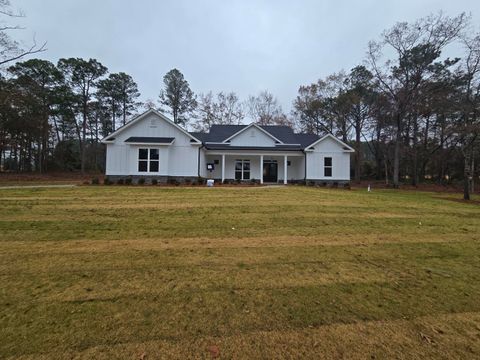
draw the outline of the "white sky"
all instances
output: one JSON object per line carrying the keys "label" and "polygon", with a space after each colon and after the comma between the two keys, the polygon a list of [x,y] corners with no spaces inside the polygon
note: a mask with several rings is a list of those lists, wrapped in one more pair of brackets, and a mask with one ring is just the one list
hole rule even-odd
{"label": "white sky", "polygon": [[480,0],[357,0],[304,0],[300,1],[208,0],[136,0],[11,0],[12,4],[25,12],[26,18],[18,21],[26,30],[17,33],[17,38],[30,42],[35,33],[37,42],[48,41],[48,51],[38,56],[55,62],[62,57],[96,58],[113,72],[123,71],[133,76],[142,94],[141,99],[157,99],[165,72],[175,67],[182,71],[194,92],[221,91],[234,91],[243,99],[266,88],[278,98],[285,111],[289,112],[299,86],[313,82],[319,78],[342,69],[348,70],[363,61],[368,41],[379,37],[382,31],[400,21],[410,21],[442,10],[448,15],[454,16],[464,11],[472,14],[474,24],[480,20]]}

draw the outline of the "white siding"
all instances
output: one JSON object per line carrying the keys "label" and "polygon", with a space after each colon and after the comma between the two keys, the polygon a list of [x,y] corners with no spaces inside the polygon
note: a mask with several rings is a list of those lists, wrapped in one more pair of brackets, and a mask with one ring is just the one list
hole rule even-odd
{"label": "white siding", "polygon": [[[314,150],[310,152],[307,152],[307,179],[312,180],[350,180],[350,153],[345,151],[340,143],[331,138],[327,138],[314,146]],[[332,157],[332,177],[324,177],[324,157]]]}
{"label": "white siding", "polygon": [[275,146],[275,140],[270,136],[266,134],[262,131],[255,127],[250,127],[236,136],[229,141],[232,146],[264,146],[268,147]]}
{"label": "white siding", "polygon": [[[117,134],[113,144],[107,144],[107,158],[106,175],[142,175],[146,176],[151,175],[176,176],[198,176],[198,157],[199,145],[194,145],[190,142],[191,138],[171,124],[154,113],[153,112],[140,121]],[[159,172],[152,173],[138,172],[138,148],[158,148],[160,160],[159,163]],[[171,137],[175,138],[173,145],[132,145],[124,142],[131,136],[142,137]]]}

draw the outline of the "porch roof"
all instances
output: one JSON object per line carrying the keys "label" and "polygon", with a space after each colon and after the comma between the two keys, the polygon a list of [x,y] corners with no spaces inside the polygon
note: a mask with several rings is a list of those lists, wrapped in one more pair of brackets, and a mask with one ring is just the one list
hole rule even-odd
{"label": "porch roof", "polygon": [[206,143],[204,147],[208,150],[238,150],[245,151],[249,150],[258,151],[273,151],[277,152],[294,151],[302,151],[303,147],[299,144],[286,144],[288,145],[279,144],[276,146],[236,146],[232,146],[229,144],[217,144],[219,143],[212,144]]}

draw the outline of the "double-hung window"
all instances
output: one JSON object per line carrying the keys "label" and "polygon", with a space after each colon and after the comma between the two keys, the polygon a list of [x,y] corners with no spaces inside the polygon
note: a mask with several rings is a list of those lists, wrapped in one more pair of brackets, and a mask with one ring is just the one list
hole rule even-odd
{"label": "double-hung window", "polygon": [[138,172],[159,172],[159,149],[151,148],[138,148]]}
{"label": "double-hung window", "polygon": [[325,157],[324,160],[324,176],[327,177],[332,177],[332,157]]}
{"label": "double-hung window", "polygon": [[242,160],[237,159],[235,163],[235,179],[238,180],[249,180],[250,178],[250,160]]}

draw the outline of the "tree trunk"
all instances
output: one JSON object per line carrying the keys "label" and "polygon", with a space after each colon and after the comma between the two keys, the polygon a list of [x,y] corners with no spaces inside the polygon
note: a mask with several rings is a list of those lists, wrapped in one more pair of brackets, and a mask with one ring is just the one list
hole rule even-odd
{"label": "tree trunk", "polygon": [[123,101],[123,125],[127,124],[126,123],[126,103],[127,102]]}
{"label": "tree trunk", "polygon": [[418,120],[416,116],[415,115],[413,126],[413,148],[412,179],[412,184],[413,186],[417,186],[418,182],[418,157],[417,140],[418,124]]}
{"label": "tree trunk", "polygon": [[85,111],[83,115],[82,134],[82,138],[80,142],[81,160],[81,174],[84,175],[85,173],[86,152],[85,149],[86,136],[87,116],[86,112]]}
{"label": "tree trunk", "polygon": [[474,150],[472,147],[472,151],[471,168],[470,170],[471,174],[470,186],[471,184],[470,193],[473,194],[475,189],[474,188],[475,171],[474,164]]}
{"label": "tree trunk", "polygon": [[468,156],[465,154],[464,155],[464,200],[470,200],[470,186],[469,179],[470,175],[469,162]]}
{"label": "tree trunk", "polygon": [[356,137],[355,142],[356,146],[355,157],[355,182],[360,184],[361,180],[361,141],[360,124],[357,122],[355,129],[356,131]]}
{"label": "tree trunk", "polygon": [[394,188],[399,188],[399,176],[400,156],[400,148],[401,136],[400,129],[397,128],[396,140],[395,143],[394,154],[393,183]]}

